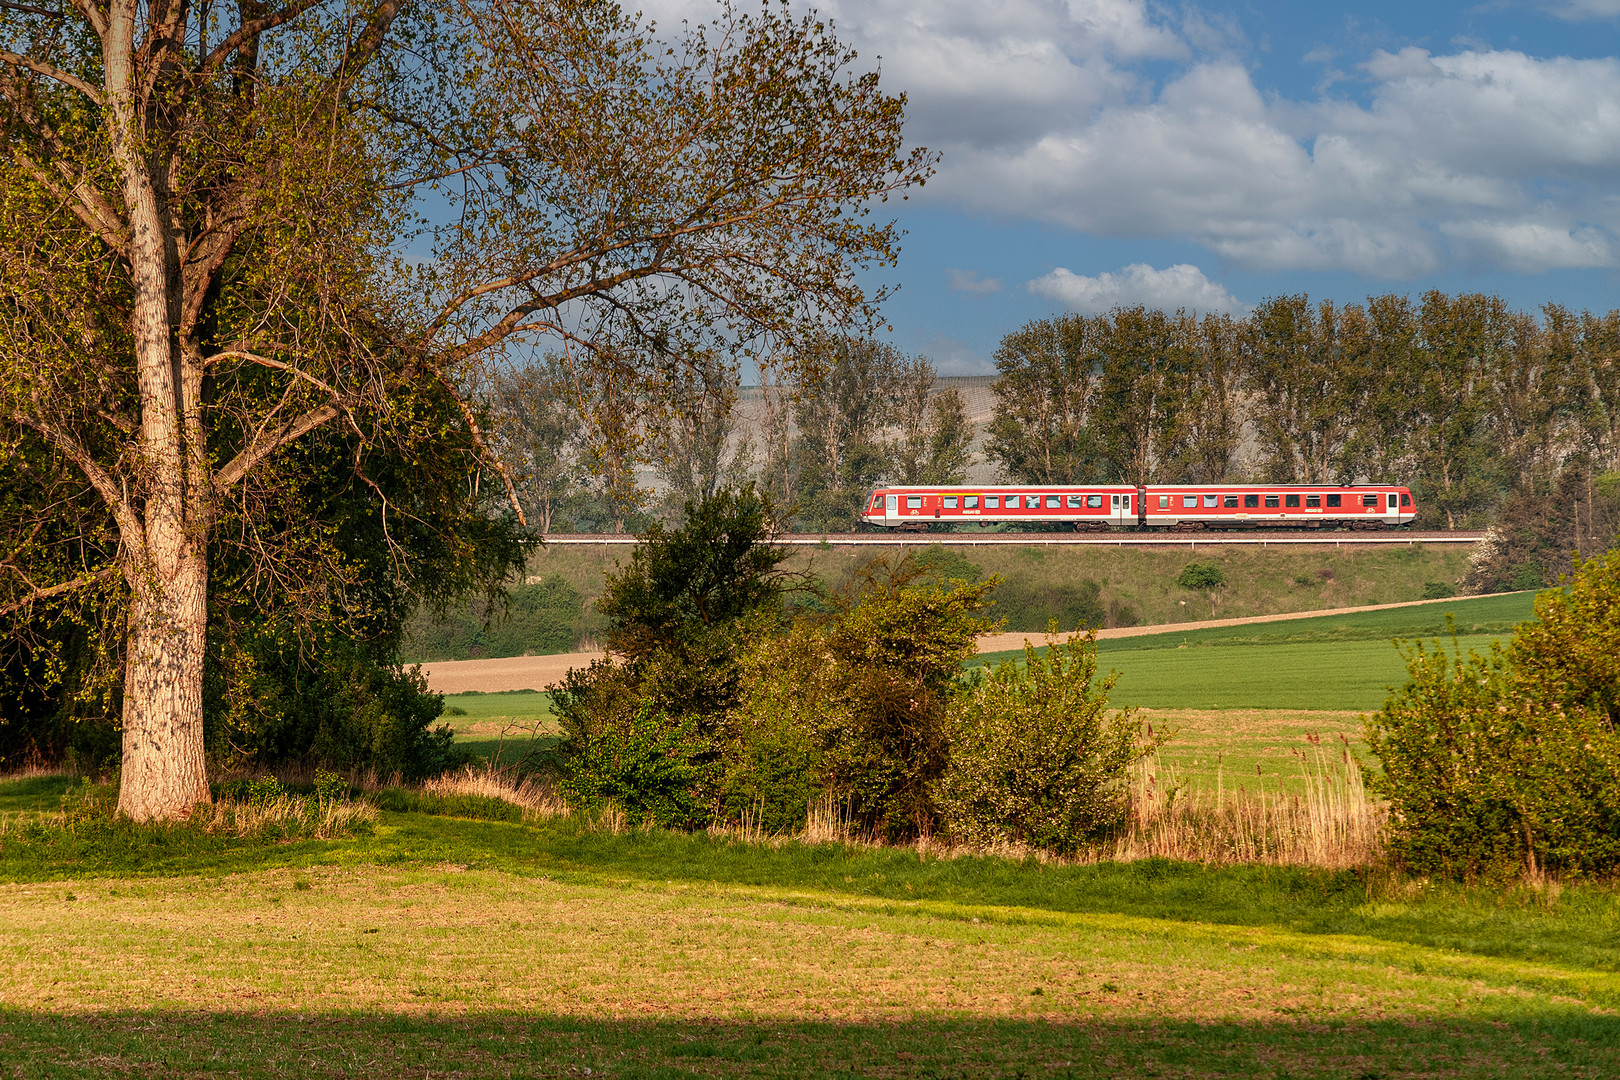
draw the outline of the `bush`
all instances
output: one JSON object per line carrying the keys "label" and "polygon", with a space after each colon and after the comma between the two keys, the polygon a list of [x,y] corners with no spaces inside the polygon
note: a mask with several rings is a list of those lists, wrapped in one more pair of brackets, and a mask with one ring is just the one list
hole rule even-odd
{"label": "bush", "polygon": [[1118,675],[1111,674],[1098,681],[1094,634],[1062,644],[1050,644],[1043,656],[1027,645],[1024,666],[1006,660],[951,704],[947,719],[951,762],[934,789],[943,824],[953,838],[977,844],[1011,841],[1069,854],[1121,825],[1128,808],[1127,776],[1131,765],[1153,746],[1142,741],[1140,723],[1129,709],[1109,716],[1107,698]]}
{"label": "bush", "polygon": [[611,801],[637,823],[650,823],[669,828],[692,828],[709,824],[714,765],[703,762],[710,749],[709,741],[700,736],[693,718],[676,719],[644,702],[623,724],[607,724],[569,744],[569,766],[559,787],[574,807],[587,810]]}
{"label": "bush", "polygon": [[[1092,629],[1102,627],[1108,620],[1101,598],[1100,585],[1088,578],[1076,584],[1059,584],[1032,580],[1021,575],[1013,575],[996,588],[987,617],[1004,623],[1004,629],[1014,632],[1041,632],[1054,620],[1063,629]],[[1130,621],[1114,621],[1113,625],[1134,625],[1136,614],[1128,605],[1122,605],[1117,615]]]}
{"label": "bush", "polygon": [[1425,582],[1420,598],[1424,600],[1432,600],[1453,597],[1457,595],[1457,589],[1449,583],[1441,582]]}
{"label": "bush", "polygon": [[564,653],[577,648],[589,630],[580,592],[560,575],[551,575],[540,581],[511,588],[503,600],[478,600],[459,613],[435,618],[430,612],[420,612],[410,625],[405,646],[406,653],[424,661]]}
{"label": "bush", "polygon": [[802,822],[810,798],[830,798],[845,807],[859,825],[876,834],[897,840],[932,831],[938,822],[930,789],[948,763],[949,743],[944,724],[947,705],[960,688],[961,664],[975,652],[975,637],[990,627],[982,615],[996,580],[940,586],[921,576],[910,558],[894,566],[880,560],[869,565],[844,596],[832,598],[832,615],[802,619],[785,634],[763,635],[744,662],[744,697],[725,729],[726,811],[763,813],[768,827],[779,828]]}
{"label": "bush", "polygon": [[454,732],[447,726],[434,726],[443,708],[443,697],[429,693],[421,671],[375,660],[366,650],[343,638],[328,642],[320,665],[311,669],[294,644],[279,643],[267,632],[245,649],[230,651],[218,669],[223,677],[211,681],[207,714],[210,742],[218,756],[232,762],[272,767],[284,764],[312,764],[344,772],[364,771],[416,781],[460,767],[469,757],[454,745]]}
{"label": "bush", "polygon": [[1197,591],[1212,590],[1224,585],[1224,574],[1219,564],[1196,562],[1187,563],[1177,580],[1177,585],[1187,589]]}
{"label": "bush", "polygon": [[1372,787],[1391,802],[1391,846],[1395,854],[1419,871],[1459,875],[1494,874],[1518,867],[1576,873],[1620,870],[1620,738],[1615,727],[1620,700],[1620,552],[1580,566],[1567,592],[1545,592],[1536,602],[1538,621],[1520,626],[1508,650],[1495,645],[1487,654],[1450,655],[1415,644],[1407,652],[1409,680],[1367,724],[1367,741],[1384,768]]}

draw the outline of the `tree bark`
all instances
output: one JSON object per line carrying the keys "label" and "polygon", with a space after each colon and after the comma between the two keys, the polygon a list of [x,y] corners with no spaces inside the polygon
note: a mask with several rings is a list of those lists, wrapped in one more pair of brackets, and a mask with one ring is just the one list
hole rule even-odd
{"label": "tree bark", "polygon": [[204,753],[202,697],[207,618],[207,569],[205,553],[193,550],[182,555],[169,575],[145,574],[132,595],[122,717],[122,765],[118,810],[135,821],[186,818],[197,803],[210,801]]}

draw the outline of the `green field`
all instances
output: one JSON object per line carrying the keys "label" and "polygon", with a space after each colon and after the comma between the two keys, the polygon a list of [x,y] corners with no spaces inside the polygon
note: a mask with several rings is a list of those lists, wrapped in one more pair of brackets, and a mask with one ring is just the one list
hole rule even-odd
{"label": "green field", "polygon": [[[1461,648],[1487,649],[1491,641],[1508,637],[1516,624],[1532,617],[1534,594],[1527,592],[1347,615],[1310,617],[1263,624],[1148,635],[1098,642],[1100,668],[1121,672],[1110,702],[1120,706],[1143,706],[1158,709],[1281,709],[1344,711],[1377,710],[1392,688],[1405,682],[1405,665],[1392,640],[1443,636],[1449,649],[1446,615],[1453,616]],[[1015,651],[979,657],[984,664],[1021,656]]]}
{"label": "green field", "polygon": [[[0,1053],[13,1076],[581,1077],[937,1077],[1606,1077],[1620,1052],[1620,899],[1610,887],[1571,884],[1560,891],[1427,885],[1352,873],[1167,863],[1064,865],[830,845],[761,846],[709,835],[598,831],[573,818],[528,824],[385,812],[369,834],[338,841],[221,841],[193,850],[180,841],[81,832],[30,845],[0,838]],[[44,777],[0,786],[0,805],[14,809],[66,785]]]}

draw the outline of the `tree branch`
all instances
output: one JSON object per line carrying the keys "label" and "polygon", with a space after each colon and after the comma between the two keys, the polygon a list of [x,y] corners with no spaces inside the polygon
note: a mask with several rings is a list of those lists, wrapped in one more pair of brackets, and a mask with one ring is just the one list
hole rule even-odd
{"label": "tree branch", "polygon": [[98,106],[104,104],[100,91],[83,80],[50,64],[8,51],[0,50],[0,61],[12,66],[25,69],[46,77],[82,93]]}
{"label": "tree branch", "polygon": [[47,421],[14,410],[9,414],[12,421],[33,430],[59,449],[80,470],[108,507],[118,525],[123,542],[138,550],[144,549],[144,532],[137,514],[112,476],[104,470],[74,437]]}
{"label": "tree branch", "polygon": [[71,592],[106,580],[120,573],[119,567],[109,566],[95,572],[86,577],[35,590],[21,599],[0,607],[0,616],[8,615],[40,601]]}
{"label": "tree branch", "polygon": [[298,0],[272,13],[245,23],[221,41],[196,67],[197,74],[206,74],[212,72],[228,59],[230,54],[252,39],[300,15],[317,4],[321,0]]}
{"label": "tree branch", "polygon": [[223,492],[245,477],[254,468],[277,450],[347,411],[329,402],[289,421],[273,432],[259,437],[216,473],[212,483],[216,492]]}

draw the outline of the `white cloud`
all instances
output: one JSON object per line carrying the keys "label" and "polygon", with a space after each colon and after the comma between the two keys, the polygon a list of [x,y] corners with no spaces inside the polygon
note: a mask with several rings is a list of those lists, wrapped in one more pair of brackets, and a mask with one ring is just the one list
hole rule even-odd
{"label": "white cloud", "polygon": [[977,272],[953,268],[946,271],[947,285],[950,290],[975,295],[987,295],[999,293],[1004,286],[1000,278],[978,276]]}
{"label": "white cloud", "polygon": [[1177,264],[1160,271],[1147,264],[1132,264],[1115,273],[1105,272],[1094,276],[1078,275],[1065,268],[1058,268],[1026,285],[1031,293],[1060,302],[1069,309],[1085,314],[1097,314],[1121,307],[1140,306],[1170,311],[1178,309],[1200,312],[1247,312],[1248,306],[1238,301],[1220,284],[1211,280],[1197,267],[1187,264]]}
{"label": "white cloud", "polygon": [[1620,0],[1561,0],[1546,5],[1555,16],[1571,21],[1620,17]]}
{"label": "white cloud", "polygon": [[[1348,270],[1386,279],[1420,276],[1460,263],[1525,272],[1620,263],[1620,59],[1537,58],[1521,52],[1455,45],[1449,54],[1410,48],[1358,57],[1318,54],[1315,60],[1332,64],[1314,97],[1292,100],[1260,91],[1244,58],[1241,26],[1185,7],[1134,0],[822,0],[818,5],[869,63],[881,61],[886,87],[907,92],[907,138],[944,153],[939,176],[917,197],[994,218],[1042,221],[1098,235],[1171,238],[1195,242],[1234,266],[1257,270]],[[1564,11],[1595,17],[1620,15],[1620,0],[1548,0]],[[718,8],[706,0],[652,0],[647,9],[709,18]],[[1326,94],[1359,80],[1361,100]]]}

